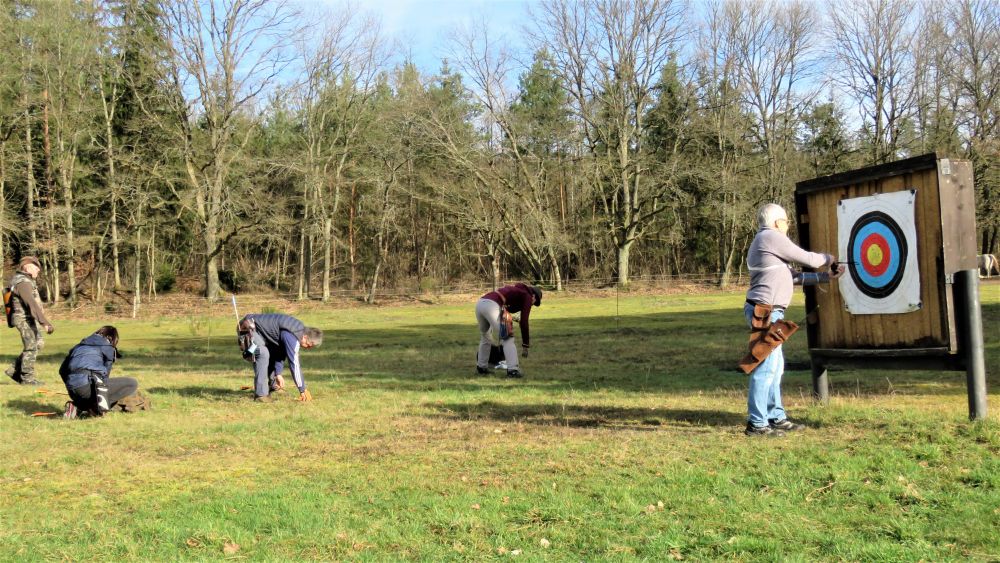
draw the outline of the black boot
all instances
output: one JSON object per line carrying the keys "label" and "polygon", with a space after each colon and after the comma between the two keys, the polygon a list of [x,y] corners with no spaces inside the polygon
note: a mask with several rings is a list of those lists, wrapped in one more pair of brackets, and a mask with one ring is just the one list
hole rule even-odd
{"label": "black boot", "polygon": [[516,369],[512,369],[514,370],[507,370],[506,375],[507,378],[522,378],[522,375],[520,371]]}
{"label": "black boot", "polygon": [[8,368],[4,373],[14,381],[19,384],[23,381],[20,374],[16,372],[14,368]]}
{"label": "black boot", "polygon": [[485,375],[489,374],[489,369],[484,367],[481,367],[477,366],[476,371],[477,375]]}

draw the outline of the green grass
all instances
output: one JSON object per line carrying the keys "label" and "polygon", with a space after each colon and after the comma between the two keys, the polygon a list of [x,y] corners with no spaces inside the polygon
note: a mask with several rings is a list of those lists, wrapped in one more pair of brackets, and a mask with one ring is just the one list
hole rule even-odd
{"label": "green grass", "polygon": [[[477,337],[471,303],[340,309],[316,307],[299,316],[328,330],[325,346],[304,353],[305,376],[316,401],[300,405],[287,392],[275,405],[254,404],[240,387],[251,382],[250,366],[238,358],[229,317],[163,319],[119,322],[124,353],[119,375],[135,376],[154,401],[154,411],[79,421],[26,416],[32,412],[60,410],[65,398],[5,383],[0,389],[0,560],[240,559],[487,560],[667,560],[676,559],[801,560],[995,560],[1000,557],[1000,401],[995,378],[1000,372],[1000,285],[983,287],[988,373],[993,379],[990,421],[968,423],[964,372],[831,371],[832,399],[828,407],[812,404],[804,334],[788,345],[784,394],[790,415],[811,428],[779,440],[744,438],[746,378],[733,369],[745,343],[740,294],[629,296],[616,299],[553,295],[532,315],[533,355],[524,361],[525,380],[472,376]],[[101,323],[61,323],[40,358],[40,377],[61,392],[56,369],[66,349]],[[2,349],[8,362],[17,351],[13,331],[4,331]],[[788,318],[803,317],[800,300]]]}

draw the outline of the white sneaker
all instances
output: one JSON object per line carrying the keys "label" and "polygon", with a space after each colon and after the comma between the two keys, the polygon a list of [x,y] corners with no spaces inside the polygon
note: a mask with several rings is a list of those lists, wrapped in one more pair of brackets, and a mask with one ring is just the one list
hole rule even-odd
{"label": "white sneaker", "polygon": [[505,360],[500,362],[496,365],[494,369],[502,370],[506,370],[507,369],[507,365]]}

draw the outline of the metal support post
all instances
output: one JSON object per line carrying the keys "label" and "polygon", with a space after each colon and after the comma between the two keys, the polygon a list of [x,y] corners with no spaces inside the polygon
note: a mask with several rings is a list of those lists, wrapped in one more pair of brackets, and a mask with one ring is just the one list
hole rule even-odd
{"label": "metal support post", "polygon": [[984,420],[987,415],[987,401],[984,344],[981,310],[978,287],[978,271],[972,269],[955,272],[954,296],[956,319],[958,326],[958,340],[959,350],[963,357],[966,369],[970,420]]}

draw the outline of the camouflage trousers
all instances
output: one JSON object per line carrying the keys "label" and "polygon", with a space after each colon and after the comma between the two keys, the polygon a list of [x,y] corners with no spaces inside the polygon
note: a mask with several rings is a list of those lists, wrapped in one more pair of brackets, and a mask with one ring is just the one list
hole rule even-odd
{"label": "camouflage trousers", "polygon": [[37,355],[44,345],[44,340],[34,319],[29,319],[21,315],[14,315],[13,320],[14,326],[20,334],[22,342],[22,352],[15,360],[11,368],[6,372],[16,381],[29,382],[35,380],[35,364]]}

